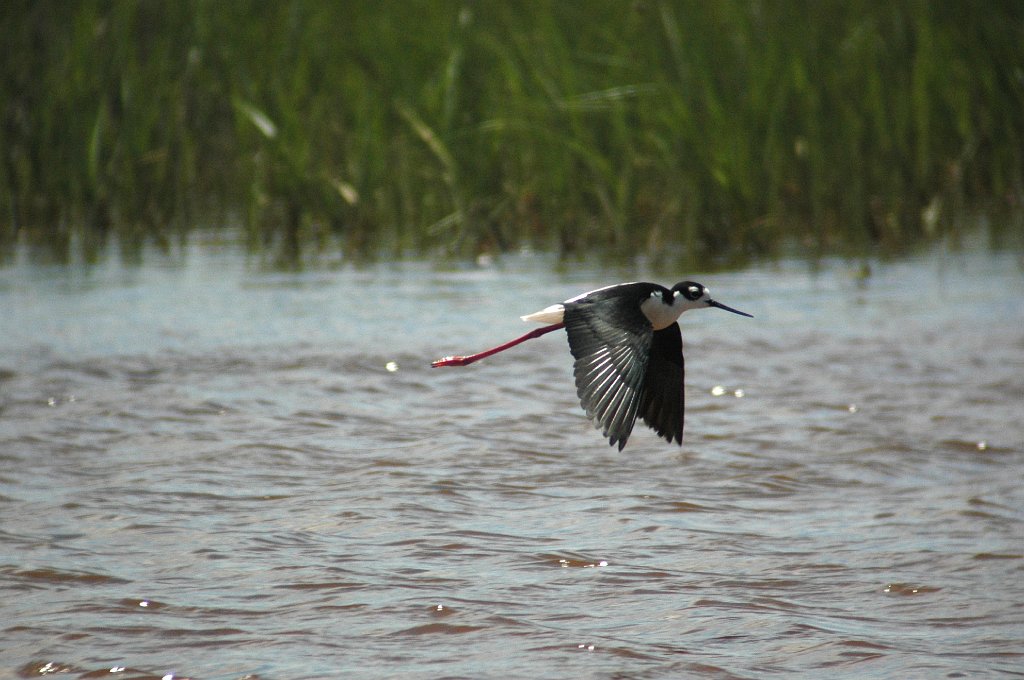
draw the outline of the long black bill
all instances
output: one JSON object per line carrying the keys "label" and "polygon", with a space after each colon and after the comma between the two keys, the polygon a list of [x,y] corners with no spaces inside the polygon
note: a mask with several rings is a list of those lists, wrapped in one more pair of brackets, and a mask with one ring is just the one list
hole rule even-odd
{"label": "long black bill", "polygon": [[714,300],[708,300],[707,303],[710,306],[714,307],[746,317],[753,318],[752,315],[735,309],[718,302]]}

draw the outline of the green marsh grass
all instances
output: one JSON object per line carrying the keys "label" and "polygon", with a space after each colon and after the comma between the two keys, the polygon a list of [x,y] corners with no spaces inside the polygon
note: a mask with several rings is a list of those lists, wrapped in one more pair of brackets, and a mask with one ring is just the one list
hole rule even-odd
{"label": "green marsh grass", "polygon": [[662,253],[694,262],[735,262],[779,252],[788,243],[816,252],[896,251],[959,231],[965,216],[989,211],[1019,213],[1024,192],[1024,6],[1017,2],[559,2],[283,2],[185,0],[174,2],[11,0],[0,13],[4,41],[0,181],[0,252],[16,241],[34,243],[61,259],[77,248],[94,258],[112,237],[127,251],[143,241],[172,246],[196,226],[241,225],[253,250],[274,252],[287,261],[330,248],[361,255],[425,254],[463,257],[526,246],[569,254],[598,251],[622,255]]}

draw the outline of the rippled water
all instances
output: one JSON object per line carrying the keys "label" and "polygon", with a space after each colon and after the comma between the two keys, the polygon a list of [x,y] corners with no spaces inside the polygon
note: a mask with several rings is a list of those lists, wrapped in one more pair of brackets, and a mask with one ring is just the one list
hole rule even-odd
{"label": "rippled water", "polygon": [[[797,262],[721,275],[580,269],[557,275],[542,258],[514,258],[480,270],[440,271],[419,263],[298,273],[264,273],[230,250],[197,247],[178,263],[151,257],[145,266],[49,267],[18,263],[0,270],[0,676],[269,678],[358,677],[760,678],[768,675],[859,678],[1016,677],[1024,675],[1024,270],[1015,255],[935,255],[873,266],[868,278],[841,261],[814,270]],[[467,368],[430,369],[431,358],[484,348],[525,331],[517,316],[601,285],[632,279],[703,281],[721,301],[755,314],[754,321],[710,310],[683,315],[688,407],[684,447],[670,446],[640,426],[622,454],[607,446],[577,406],[564,334],[552,334]]]}

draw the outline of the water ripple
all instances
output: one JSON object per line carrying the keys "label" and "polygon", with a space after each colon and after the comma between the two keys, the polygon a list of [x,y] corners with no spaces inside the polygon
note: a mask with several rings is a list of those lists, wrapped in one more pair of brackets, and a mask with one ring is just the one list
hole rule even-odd
{"label": "water ripple", "polygon": [[[565,339],[553,336],[467,369],[431,370],[432,354],[473,349],[519,331],[508,297],[565,299],[581,284],[532,271],[474,283],[500,303],[472,323],[429,310],[437,325],[411,330],[340,323],[328,342],[322,334],[329,317],[303,316],[274,341],[77,353],[34,347],[7,352],[0,367],[0,615],[0,676],[145,677],[543,677],[560,668],[585,677],[761,677],[768,675],[911,677],[1013,675],[1024,659],[1013,631],[1021,621],[1024,433],[1018,414],[1024,389],[1023,319],[989,314],[993,307],[1020,311],[1021,282],[991,266],[957,282],[979,307],[953,310],[928,295],[928,271],[902,271],[876,300],[852,301],[864,293],[830,280],[825,297],[804,274],[794,275],[788,301],[756,294],[788,275],[777,271],[722,276],[716,289],[746,291],[758,323],[737,327],[722,319],[685,319],[688,412],[685,446],[670,447],[640,425],[622,454],[607,447],[577,407]],[[269,309],[263,295],[291,295],[288,288],[257,286],[222,291],[257,319]],[[450,286],[442,273],[411,283],[380,273],[405,296],[431,300],[429,285]],[[346,304],[357,295],[343,272],[336,288],[316,286],[319,305]],[[450,306],[466,301],[456,287],[439,297]],[[295,296],[274,315],[311,304]],[[148,294],[167,296],[164,280]]]}

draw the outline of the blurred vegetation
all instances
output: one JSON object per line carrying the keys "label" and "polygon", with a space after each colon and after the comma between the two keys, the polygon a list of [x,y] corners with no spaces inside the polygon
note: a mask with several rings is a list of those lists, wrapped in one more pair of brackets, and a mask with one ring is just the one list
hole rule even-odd
{"label": "blurred vegetation", "polygon": [[242,225],[252,247],[294,256],[327,248],[362,254],[474,255],[526,246],[562,252],[681,253],[695,261],[769,255],[790,244],[825,252],[896,248],[957,232],[965,215],[996,211],[1018,216],[1024,195],[1024,8],[1020,1],[700,1],[350,2],[233,0],[5,0],[0,12],[4,48],[0,121],[0,250],[15,242],[44,244],[59,256],[80,248],[87,259],[115,238],[128,251],[140,242],[172,244],[200,226]]}

